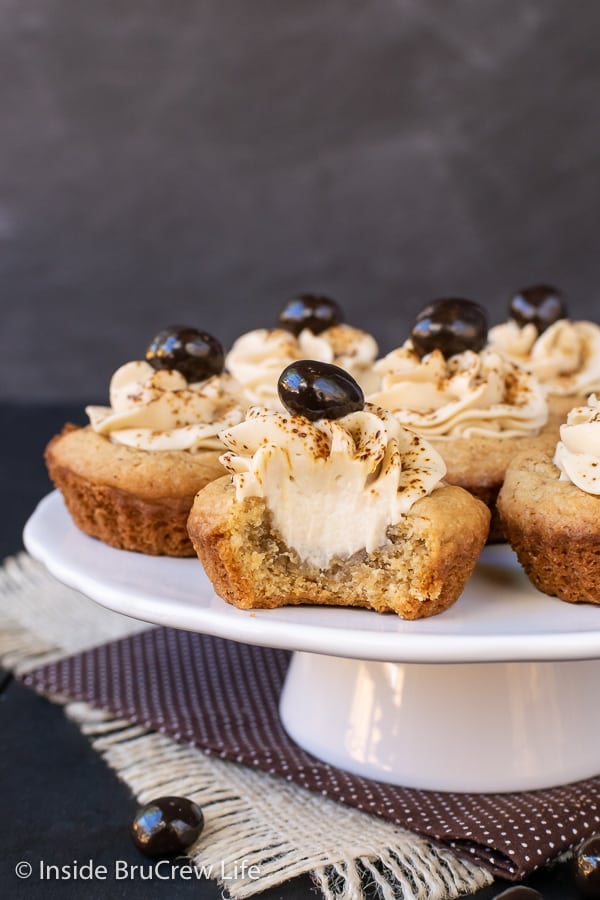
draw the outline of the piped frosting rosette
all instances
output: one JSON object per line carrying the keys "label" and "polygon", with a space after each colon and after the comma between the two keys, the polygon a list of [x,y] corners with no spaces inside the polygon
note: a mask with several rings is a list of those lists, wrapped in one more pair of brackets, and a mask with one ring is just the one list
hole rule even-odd
{"label": "piped frosting rosette", "polygon": [[600,495],[600,402],[595,394],[588,397],[587,406],[576,407],[569,412],[566,422],[560,428],[560,440],[557,444],[553,462],[560,471],[560,480],[569,481],[587,494]]}
{"label": "piped frosting rosette", "polygon": [[401,424],[427,437],[439,439],[485,435],[507,438],[537,434],[546,422],[548,413],[544,390],[533,375],[504,356],[491,350],[484,350],[479,353],[468,350],[445,359],[438,349],[420,359],[408,343],[377,362],[374,368],[381,378],[381,389],[368,397],[369,401],[390,410]]}
{"label": "piped frosting rosette", "polygon": [[283,409],[278,397],[277,382],[281,371],[292,362],[307,358],[337,365],[351,373],[364,390],[373,388],[373,377],[372,366],[378,351],[377,343],[371,335],[361,330],[345,324],[336,324],[315,335],[307,327],[296,336],[283,328],[257,329],[240,336],[234,343],[226,357],[226,367],[243,389],[250,404],[267,406],[280,411]]}
{"label": "piped frosting rosette", "polygon": [[422,438],[402,427],[393,415],[367,403],[364,409],[333,420],[325,419],[309,422],[306,418],[261,407],[250,408],[244,422],[220,433],[220,438],[230,450],[220,459],[232,474],[238,503],[250,497],[263,497],[277,531],[286,545],[294,550],[300,558],[323,569],[336,557],[346,558],[361,550],[369,552],[386,543],[387,529],[408,513],[415,502],[435,489],[445,474],[445,465],[439,454]]}
{"label": "piped frosting rosette", "polygon": [[566,396],[584,394],[600,391],[600,326],[592,322],[561,319],[555,322],[540,334],[533,322],[521,326],[512,319],[490,329],[488,337],[490,349],[500,353],[535,374],[550,395]]}
{"label": "piped frosting rosette", "polygon": [[213,376],[203,381],[189,383],[184,376],[174,369],[157,370],[145,361],[134,361],[125,364],[115,371],[110,384],[110,406],[87,406],[86,411],[93,430],[108,437],[114,442],[149,451],[184,450],[192,452],[223,449],[217,434],[222,430],[243,420],[244,408],[240,400],[240,389],[232,377],[226,373]]}

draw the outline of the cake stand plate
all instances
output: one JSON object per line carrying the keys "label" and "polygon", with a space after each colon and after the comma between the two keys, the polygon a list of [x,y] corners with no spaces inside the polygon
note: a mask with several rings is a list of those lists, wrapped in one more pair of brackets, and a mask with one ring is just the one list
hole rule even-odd
{"label": "cake stand plate", "polygon": [[486,548],[459,601],[437,617],[411,622],[365,610],[303,606],[251,611],[238,610],[217,597],[198,560],[154,557],[116,550],[82,534],[73,524],[57,491],[40,502],[26,526],[23,539],[29,552],[60,580],[114,611],[149,622],[294,651],[281,699],[280,711],[284,727],[301,746],[321,759],[360,775],[410,787],[452,791],[510,791],[543,788],[592,776],[600,773],[600,721],[594,699],[600,687],[600,606],[568,604],[542,594],[530,584],[509,547],[498,545]]}

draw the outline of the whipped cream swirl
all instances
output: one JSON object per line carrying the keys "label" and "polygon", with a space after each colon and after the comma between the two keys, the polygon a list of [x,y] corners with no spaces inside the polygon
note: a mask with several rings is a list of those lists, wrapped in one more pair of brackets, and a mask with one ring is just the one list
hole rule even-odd
{"label": "whipped cream swirl", "polygon": [[300,350],[300,358],[306,358],[334,364],[348,371],[360,385],[364,392],[374,389],[377,377],[373,372],[373,364],[378,352],[378,346],[375,339],[369,334],[344,323],[329,327],[316,336],[308,329],[304,329],[297,338]]}
{"label": "whipped cream swirl", "polygon": [[531,371],[545,387],[548,394],[567,396],[600,391],[600,326],[592,322],[562,319],[554,323],[539,335],[535,324],[529,323],[522,327],[512,319],[489,330],[489,347]]}
{"label": "whipped cream swirl", "polygon": [[244,411],[239,399],[239,388],[229,374],[222,374],[200,382],[190,383],[176,369],[155,370],[147,361],[133,361],[121,366],[113,375],[110,385],[110,407],[89,405],[86,409],[93,430],[108,437],[114,442],[145,450],[186,450],[192,452],[209,449],[223,449],[217,435],[222,429],[238,423],[243,419]]}
{"label": "whipped cream swirl", "polygon": [[535,434],[546,424],[548,412],[544,392],[537,380],[525,370],[499,354],[487,349],[479,353],[465,351],[446,360],[440,351],[436,350],[420,359],[408,343],[377,362],[374,369],[381,375],[381,390],[368,396],[369,401],[392,411],[402,424],[427,437],[439,439],[485,435],[507,438]]}
{"label": "whipped cream swirl", "polygon": [[365,391],[373,388],[372,365],[379,349],[373,337],[365,332],[348,325],[341,324],[329,327],[316,336],[308,329],[303,329],[297,337],[285,329],[258,329],[244,334],[235,341],[226,358],[226,367],[243,388],[250,404],[263,405],[283,412],[276,387],[279,375],[288,364],[303,359],[312,359],[337,365],[351,373]]}
{"label": "whipped cream swirl", "polygon": [[420,437],[403,428],[391,414],[367,403],[364,409],[335,420],[321,419],[311,423],[304,417],[281,413],[262,407],[251,407],[244,422],[220,434],[221,440],[231,450],[220,458],[232,475],[238,503],[249,497],[264,498],[275,528],[287,546],[294,549],[300,558],[317,567],[326,568],[334,557],[346,558],[363,549],[369,552],[386,543],[386,530],[407,514],[416,501],[436,488],[447,470],[441,456]]}
{"label": "whipped cream swirl", "polygon": [[298,359],[298,342],[292,333],[282,329],[257,329],[240,336],[234,343],[226,357],[226,367],[241,386],[250,404],[262,405],[276,409],[283,409],[278,397],[277,384],[279,376],[285,367]]}
{"label": "whipped cream swirl", "polygon": [[588,398],[587,406],[576,407],[569,412],[566,423],[560,426],[560,440],[557,444],[554,457],[554,463],[560,471],[560,480],[569,481],[586,493],[600,496],[600,400],[593,394]]}

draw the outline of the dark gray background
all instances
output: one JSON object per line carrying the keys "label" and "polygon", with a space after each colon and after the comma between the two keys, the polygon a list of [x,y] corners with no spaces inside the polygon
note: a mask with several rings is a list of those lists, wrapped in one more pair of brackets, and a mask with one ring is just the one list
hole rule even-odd
{"label": "dark gray background", "polygon": [[304,289],[330,293],[344,305],[347,320],[372,331],[385,351],[402,341],[415,313],[431,298],[461,294],[486,304],[493,322],[503,320],[508,293],[540,279],[557,283],[570,295],[572,315],[595,318],[600,277],[598,221],[600,205],[600,3],[551,0],[159,0],[130,4],[115,0],[0,0],[0,398],[103,400],[112,369],[129,358],[139,358],[156,329],[176,321],[206,328],[228,345],[243,330],[273,323],[285,298]]}

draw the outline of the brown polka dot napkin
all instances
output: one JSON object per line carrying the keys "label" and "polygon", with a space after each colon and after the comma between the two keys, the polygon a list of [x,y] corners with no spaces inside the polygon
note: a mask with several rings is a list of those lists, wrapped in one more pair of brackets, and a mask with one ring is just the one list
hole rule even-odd
{"label": "brown polka dot napkin", "polygon": [[42,693],[58,694],[83,701],[197,747],[208,754],[261,769],[336,800],[381,817],[440,842],[490,869],[496,875],[516,880],[533,871],[600,827],[600,777],[548,790],[507,794],[468,794],[422,791],[393,786],[350,774],[318,760],[297,746],[285,733],[278,717],[278,701],[290,656],[286,651],[267,649],[168,628],[154,628],[38,668],[24,676],[24,682]]}

